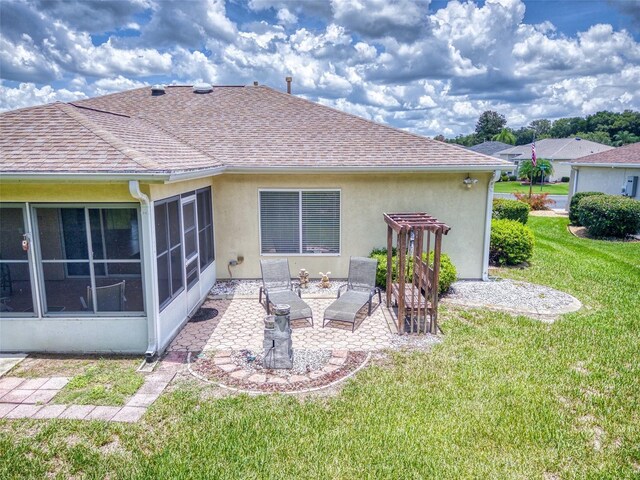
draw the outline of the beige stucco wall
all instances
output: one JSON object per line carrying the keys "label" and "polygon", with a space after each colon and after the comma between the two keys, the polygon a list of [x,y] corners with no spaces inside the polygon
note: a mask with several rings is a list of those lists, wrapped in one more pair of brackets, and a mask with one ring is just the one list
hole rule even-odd
{"label": "beige stucco wall", "polygon": [[228,278],[227,264],[234,254],[244,257],[244,263],[231,269],[235,278],[260,278],[260,261],[258,198],[258,189],[285,188],[324,188],[341,190],[341,254],[337,256],[288,256],[292,273],[304,267],[311,272],[312,277],[317,277],[319,271],[331,271],[334,278],[347,277],[349,256],[368,255],[372,248],[386,246],[386,225],[383,219],[383,212],[410,212],[425,211],[451,226],[452,230],[443,240],[443,250],[450,255],[461,278],[481,278],[486,211],[486,196],[490,174],[472,174],[481,181],[470,190],[463,186],[462,181],[467,174],[430,174],[276,175],[224,175],[212,177],[217,270],[218,278]]}
{"label": "beige stucco wall", "polygon": [[[337,256],[288,256],[292,272],[304,267],[315,277],[319,271],[331,271],[334,278],[347,276],[349,256],[368,255],[372,248],[386,246],[386,226],[381,215],[385,212],[400,212],[425,211],[451,226],[452,230],[443,240],[443,250],[451,256],[461,278],[481,278],[485,228],[487,187],[491,174],[471,174],[480,181],[471,189],[464,188],[462,181],[467,173],[413,173],[409,174],[289,175],[227,174],[165,185],[160,184],[142,185],[142,190],[155,200],[207,186],[213,187],[215,249],[218,278],[229,278],[227,265],[233,254],[244,256],[244,262],[231,270],[235,278],[260,278],[259,262],[260,258],[258,200],[258,189],[285,188],[324,188],[341,190],[341,254]],[[34,183],[0,184],[0,202],[135,202],[129,192],[127,183],[108,184],[40,184]]]}
{"label": "beige stucco wall", "polygon": [[[599,167],[591,167],[581,166],[576,170],[579,172],[577,176],[576,192],[591,191],[598,191],[610,194],[619,195],[623,185],[625,185],[628,176],[640,176],[640,168],[621,168]],[[639,186],[635,198],[640,200],[640,188]],[[571,181],[575,183],[575,171]],[[573,193],[573,187],[569,190]]]}
{"label": "beige stucco wall", "polygon": [[85,184],[63,183],[35,183],[25,182],[23,183],[0,183],[0,202],[7,202],[122,202],[128,202],[139,203],[130,196],[127,183],[107,183]]}

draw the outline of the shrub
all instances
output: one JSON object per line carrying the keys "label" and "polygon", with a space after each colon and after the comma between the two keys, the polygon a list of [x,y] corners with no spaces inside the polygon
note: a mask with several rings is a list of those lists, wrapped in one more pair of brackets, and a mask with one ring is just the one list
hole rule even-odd
{"label": "shrub", "polygon": [[532,256],[534,243],[534,237],[532,232],[528,227],[517,221],[505,219],[496,219],[492,221],[490,241],[490,259],[493,264],[500,265],[514,265],[522,263],[529,260]]}
{"label": "shrub", "polygon": [[[441,253],[438,289],[439,294],[441,295],[447,292],[450,288],[452,284],[456,281],[457,277],[457,271],[450,258],[447,254]],[[430,264],[432,264],[434,255],[431,251],[430,260]]]}
{"label": "shrub", "polygon": [[[457,271],[450,258],[447,254],[441,253],[441,257],[439,277],[439,295],[448,291],[451,285],[457,278]],[[369,256],[377,260],[378,262],[376,276],[376,285],[382,288],[386,288],[387,263],[387,248],[378,248],[373,250]],[[397,260],[395,247],[394,246],[392,261],[392,279],[397,280]],[[408,281],[413,273],[413,262],[412,255],[407,256],[409,278]],[[431,251],[430,260],[430,264],[432,264],[434,255]],[[423,260],[426,260],[426,253],[423,253]]]}
{"label": "shrub", "polygon": [[581,225],[579,218],[579,211],[580,209],[579,204],[580,200],[586,197],[591,196],[597,196],[606,195],[602,192],[597,192],[590,191],[586,192],[579,192],[574,194],[571,198],[569,209],[569,219],[572,224],[577,226]]}
{"label": "shrub", "polygon": [[582,199],[578,202],[579,208],[579,222],[586,227],[590,235],[597,237],[610,237],[623,238],[628,235],[640,232],[640,202],[627,197],[612,195],[592,195]]}
{"label": "shrub", "polygon": [[530,206],[531,210],[548,210],[550,205],[555,204],[555,200],[548,198],[548,193],[536,194],[532,194],[530,198],[529,195],[525,193],[514,193],[514,195],[518,201],[524,202]]}
{"label": "shrub", "polygon": [[561,182],[566,183],[570,181],[570,177],[564,176],[562,177],[561,178]]}
{"label": "shrub", "polygon": [[504,174],[502,174],[499,180],[499,181],[506,182],[507,182],[509,178],[508,179],[508,175]]}
{"label": "shrub", "polygon": [[526,204],[517,200],[503,199],[493,199],[493,218],[498,219],[509,219],[518,221],[523,224],[527,224],[530,207]]}
{"label": "shrub", "polygon": [[509,181],[517,181],[518,179],[517,175],[509,175],[508,177]]}

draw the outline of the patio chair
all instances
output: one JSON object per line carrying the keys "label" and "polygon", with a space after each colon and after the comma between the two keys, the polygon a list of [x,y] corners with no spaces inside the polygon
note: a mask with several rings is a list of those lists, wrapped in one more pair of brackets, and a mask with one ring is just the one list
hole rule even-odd
{"label": "patio chair", "polygon": [[290,320],[309,319],[313,327],[313,316],[312,311],[308,304],[301,299],[301,295],[300,288],[295,288],[291,281],[289,265],[287,259],[276,259],[272,260],[261,260],[261,266],[263,286],[259,289],[259,302],[262,303],[262,295],[265,294],[265,305],[267,314],[271,314],[271,305],[282,304],[287,304],[291,306],[290,315]]}
{"label": "patio chair", "polygon": [[[375,286],[377,264],[377,260],[363,257],[351,257],[350,262],[348,283],[339,287],[336,300],[325,309],[323,321],[323,328],[327,321],[334,321],[352,323],[352,333],[355,329],[356,317],[361,308],[368,304],[368,316],[370,316],[372,311],[372,300],[377,292],[379,299],[379,303],[381,303],[381,290]],[[343,287],[347,290],[342,294]]]}
{"label": "patio chair", "polygon": [[[125,304],[126,300],[125,295],[125,280],[109,286],[96,287],[97,307],[97,311],[102,312],[121,311],[125,311]],[[87,301],[85,301],[84,297],[80,297],[82,305],[85,310],[93,310],[93,300],[91,287],[87,285]]]}

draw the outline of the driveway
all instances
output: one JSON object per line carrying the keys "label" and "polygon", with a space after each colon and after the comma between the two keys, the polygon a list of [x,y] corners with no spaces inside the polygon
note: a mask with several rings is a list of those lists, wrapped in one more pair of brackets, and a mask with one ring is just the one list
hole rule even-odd
{"label": "driveway", "polygon": [[[553,199],[556,203],[550,207],[554,209],[559,209],[566,210],[568,206],[568,195],[549,195],[549,198]],[[498,193],[494,193],[494,198],[516,199],[514,195],[512,194]],[[532,193],[536,193],[535,191]]]}

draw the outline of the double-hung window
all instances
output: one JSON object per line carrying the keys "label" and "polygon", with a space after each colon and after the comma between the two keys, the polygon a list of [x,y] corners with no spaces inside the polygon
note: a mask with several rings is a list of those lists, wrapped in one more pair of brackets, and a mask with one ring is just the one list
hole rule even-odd
{"label": "double-hung window", "polygon": [[259,195],[260,209],[260,226],[261,254],[302,254],[306,255],[323,254],[340,254],[340,190],[260,190]]}

